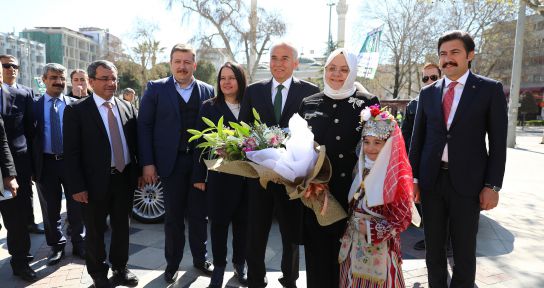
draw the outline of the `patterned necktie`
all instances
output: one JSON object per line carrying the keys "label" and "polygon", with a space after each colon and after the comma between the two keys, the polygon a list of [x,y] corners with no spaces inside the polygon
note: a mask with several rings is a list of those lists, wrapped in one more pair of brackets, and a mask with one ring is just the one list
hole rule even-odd
{"label": "patterned necktie", "polygon": [[448,86],[448,89],[444,96],[442,105],[443,111],[444,120],[447,128],[447,126],[450,112],[454,97],[454,90],[455,86],[459,83],[454,81],[455,82],[451,82]]}
{"label": "patterned necktie", "polygon": [[111,102],[104,102],[104,106],[108,107],[108,124],[110,135],[111,144],[113,149],[115,167],[119,172],[123,171],[125,167],[124,154],[121,136],[117,121],[113,112],[113,106]]}
{"label": "patterned necktie", "polygon": [[50,101],[52,102],[50,108],[50,114],[49,112],[50,119],[49,119],[51,127],[51,149],[53,154],[59,155],[63,153],[63,148],[62,135],[60,119],[60,108],[57,104],[60,100],[57,98],[52,98]]}
{"label": "patterned necktie", "polygon": [[281,84],[277,86],[277,91],[274,100],[274,112],[276,120],[277,123],[279,124],[281,116],[282,104],[282,95],[281,90],[285,87]]}

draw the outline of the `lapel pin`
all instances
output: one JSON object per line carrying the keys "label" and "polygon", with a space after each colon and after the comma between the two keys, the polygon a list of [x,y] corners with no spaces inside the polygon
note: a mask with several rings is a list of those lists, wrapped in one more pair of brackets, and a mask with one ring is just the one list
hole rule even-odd
{"label": "lapel pin", "polygon": [[474,86],[473,84],[472,88],[476,88],[475,84]]}

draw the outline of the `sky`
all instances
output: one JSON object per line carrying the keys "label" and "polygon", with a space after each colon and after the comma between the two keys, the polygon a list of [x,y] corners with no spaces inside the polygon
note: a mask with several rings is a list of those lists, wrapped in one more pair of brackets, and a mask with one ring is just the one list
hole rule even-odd
{"label": "sky", "polygon": [[[121,38],[124,43],[130,44],[131,34],[138,19],[157,24],[159,29],[156,34],[156,38],[168,52],[175,43],[188,41],[200,26],[195,23],[199,18],[193,17],[188,21],[182,21],[183,10],[179,4],[173,5],[172,9],[167,9],[167,0],[95,0],[91,1],[63,0],[19,0],[10,2],[9,7],[10,13],[0,12],[0,33],[14,32],[17,34],[24,29],[42,26],[60,26],[76,30],[81,27],[94,27],[109,29],[110,33]],[[258,0],[258,6],[280,14],[287,26],[287,32],[283,39],[293,42],[300,52],[307,54],[313,49],[317,54],[325,49],[328,36],[329,4],[338,0]],[[346,21],[346,47],[357,53],[360,48],[365,34],[380,24],[375,21],[370,21],[362,10],[368,11],[368,4],[360,4],[368,1],[346,0],[349,6]],[[333,6],[332,17],[332,28],[333,40],[336,41],[337,27],[337,22],[335,6]],[[167,52],[159,60],[167,61]],[[251,0],[246,0],[248,7]]]}

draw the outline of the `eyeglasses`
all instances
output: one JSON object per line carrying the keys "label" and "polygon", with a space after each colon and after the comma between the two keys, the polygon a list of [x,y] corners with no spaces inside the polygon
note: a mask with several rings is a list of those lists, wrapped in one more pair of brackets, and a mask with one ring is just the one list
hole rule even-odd
{"label": "eyeglasses", "polygon": [[348,74],[349,74],[350,71],[348,67],[343,67],[329,66],[325,68],[328,73],[331,73],[338,72],[345,75]]}
{"label": "eyeglasses", "polygon": [[113,77],[111,78],[106,77],[102,78],[91,78],[98,81],[110,82],[114,82],[117,83],[118,81],[118,79]]}
{"label": "eyeglasses", "polygon": [[5,63],[7,64],[2,64],[2,67],[6,69],[12,68],[14,69],[18,69],[19,67],[18,65],[9,63]]}
{"label": "eyeglasses", "polygon": [[430,78],[432,81],[436,81],[438,79],[438,75],[432,75],[430,76],[423,76],[422,78],[422,82],[426,83]]}

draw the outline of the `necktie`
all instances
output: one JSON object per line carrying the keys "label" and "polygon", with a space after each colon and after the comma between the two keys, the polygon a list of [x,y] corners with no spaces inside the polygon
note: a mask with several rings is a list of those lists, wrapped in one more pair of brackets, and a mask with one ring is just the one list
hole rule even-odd
{"label": "necktie", "polygon": [[50,108],[50,114],[49,112],[50,119],[49,119],[51,127],[51,149],[53,154],[59,155],[63,153],[62,133],[61,129],[60,118],[60,113],[58,104],[59,98],[52,98],[50,101],[52,102]]}
{"label": "necktie", "polygon": [[452,82],[448,85],[448,89],[444,96],[443,103],[442,102],[444,120],[447,127],[450,112],[454,97],[454,89],[458,82]]}
{"label": "necktie", "polygon": [[122,144],[121,137],[117,121],[113,112],[113,106],[111,102],[105,102],[104,104],[108,109],[108,125],[110,134],[110,138],[114,156],[115,168],[120,172],[124,171],[125,166],[123,146]]}
{"label": "necktie", "polygon": [[285,87],[281,84],[277,86],[277,91],[274,100],[274,112],[276,120],[277,123],[279,124],[281,116],[282,104],[282,95],[281,90]]}

